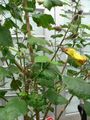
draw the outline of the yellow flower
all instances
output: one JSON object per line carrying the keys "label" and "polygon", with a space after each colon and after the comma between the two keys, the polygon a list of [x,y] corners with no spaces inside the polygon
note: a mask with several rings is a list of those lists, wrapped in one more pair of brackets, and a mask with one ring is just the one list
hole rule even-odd
{"label": "yellow flower", "polygon": [[73,48],[62,48],[63,52],[64,52],[69,55],[69,56],[75,60],[78,65],[82,65],[89,59],[84,55],[82,55]]}

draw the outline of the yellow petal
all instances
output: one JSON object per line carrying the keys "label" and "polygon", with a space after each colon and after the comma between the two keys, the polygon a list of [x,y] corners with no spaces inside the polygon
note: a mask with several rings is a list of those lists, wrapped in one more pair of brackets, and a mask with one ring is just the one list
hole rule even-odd
{"label": "yellow petal", "polygon": [[79,65],[83,65],[88,59],[86,56],[82,55],[81,56],[79,52],[78,52],[73,48],[63,48],[62,50],[76,61]]}

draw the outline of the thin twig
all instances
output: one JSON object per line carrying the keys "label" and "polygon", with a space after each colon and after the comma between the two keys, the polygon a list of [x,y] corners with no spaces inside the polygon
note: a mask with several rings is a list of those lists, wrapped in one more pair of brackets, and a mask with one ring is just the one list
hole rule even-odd
{"label": "thin twig", "polygon": [[60,112],[60,113],[57,118],[56,120],[59,120],[61,116],[71,101],[73,97],[73,95],[69,98],[68,102]]}
{"label": "thin twig", "polygon": [[25,74],[26,74],[26,72],[24,68],[15,60],[14,63],[19,69],[19,70]]}
{"label": "thin twig", "polygon": [[[29,39],[31,37],[31,33],[30,22],[29,16],[27,11],[25,10],[26,26],[27,26],[27,35]],[[34,64],[34,57],[33,46],[31,45],[29,45],[28,49],[29,47],[29,50],[32,64],[33,62]],[[23,3],[23,7],[24,9],[28,8],[28,0],[24,0]],[[36,116],[36,120],[39,120],[40,119],[40,115],[38,110],[36,108],[35,110]],[[25,90],[28,94],[29,90],[29,85],[26,79],[25,82],[26,80],[25,85]],[[27,116],[28,116],[27,114],[25,117],[24,115],[24,120],[28,120]],[[27,74],[26,77],[28,78]],[[25,67],[25,66],[24,65],[24,67]],[[25,76],[24,75],[24,77],[25,77]],[[37,87],[37,86],[36,85],[36,87]],[[36,88],[35,87],[35,89],[36,89]],[[38,92],[38,91],[37,90],[37,92]]]}
{"label": "thin twig", "polygon": [[66,61],[62,69],[61,75],[62,73],[62,76],[67,65],[67,61]]}
{"label": "thin twig", "polygon": [[[72,95],[69,100],[68,102],[64,107],[62,111],[61,110],[56,120],[59,120],[63,113],[67,107],[68,105],[71,101],[73,97],[73,95]],[[77,7],[80,1],[81,0],[78,0],[78,2],[76,4],[74,15],[76,14]],[[67,63],[67,60],[66,63],[65,63],[61,73],[63,73],[66,67]],[[72,23],[72,22],[71,21],[71,23]],[[79,29],[79,26],[78,27]],[[78,29],[77,28],[77,30],[78,30]]]}
{"label": "thin twig", "polygon": [[[29,16],[27,11],[25,9],[25,15],[26,21],[27,31],[28,37],[31,37],[31,33],[30,22]],[[34,61],[34,54],[33,56],[34,52],[33,54],[33,49],[32,45],[29,45],[29,48],[31,59],[32,64]],[[24,9],[27,8],[28,8],[28,2],[29,1],[25,0],[23,1],[23,5]]]}
{"label": "thin twig", "polygon": [[[12,73],[12,78],[18,88],[18,89],[21,93],[21,89],[16,82],[13,74]],[[9,64],[7,60],[5,60],[5,61],[7,65],[8,67],[9,65]]]}
{"label": "thin twig", "polygon": [[46,117],[49,111],[49,109],[52,103],[49,103],[45,113],[43,119],[41,120],[45,120]]}
{"label": "thin twig", "polygon": [[8,101],[5,97],[1,97],[4,101],[8,102]]}
{"label": "thin twig", "polygon": [[[16,26],[16,36],[17,44],[19,43],[18,32],[18,30]],[[20,65],[22,66],[21,56],[20,59]],[[18,47],[18,51],[21,52],[20,49],[19,44]],[[16,25],[17,26],[17,20],[15,18],[15,23]]]}

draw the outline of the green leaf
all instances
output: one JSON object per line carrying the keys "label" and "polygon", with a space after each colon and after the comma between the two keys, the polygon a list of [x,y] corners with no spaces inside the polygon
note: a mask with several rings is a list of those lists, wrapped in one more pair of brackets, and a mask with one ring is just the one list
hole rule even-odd
{"label": "green leaf", "polygon": [[14,3],[12,2],[8,2],[10,3],[6,4],[6,8],[11,14],[13,18],[18,20],[22,22],[22,16],[21,18],[22,13],[20,8]]}
{"label": "green leaf", "polygon": [[82,48],[82,46],[79,42],[77,45],[76,43],[77,48]]}
{"label": "green leaf", "polygon": [[40,63],[50,62],[50,59],[46,56],[36,56],[35,58],[35,62],[37,63],[41,62]]}
{"label": "green leaf", "polygon": [[28,0],[28,8],[25,9],[28,9],[29,12],[31,12],[35,11],[36,7],[36,3],[35,0]]}
{"label": "green leaf", "polygon": [[53,89],[48,89],[46,93],[46,97],[50,100],[49,101],[56,105],[60,104],[60,105],[68,103],[67,102],[67,101],[64,97],[60,95]]}
{"label": "green leaf", "polygon": [[4,91],[0,90],[0,98],[3,98],[5,95],[7,91]]}
{"label": "green leaf", "polygon": [[54,88],[54,80],[52,79],[47,79],[43,77],[44,78],[38,78],[38,82],[43,88],[47,87],[48,88]]}
{"label": "green leaf", "polygon": [[58,65],[59,65],[59,62],[57,61],[53,61],[55,60],[51,61],[51,64]]}
{"label": "green leaf", "polygon": [[63,2],[60,0],[44,0],[44,7],[46,7],[49,11],[52,7],[59,6],[63,6]]}
{"label": "green leaf", "polygon": [[23,115],[25,115],[27,111],[27,106],[24,100],[22,100],[18,98],[13,98],[15,99],[10,100],[5,107],[5,108],[0,109],[0,119],[3,120],[14,120],[20,116]]}
{"label": "green leaf", "polygon": [[5,21],[4,25],[7,29],[14,28],[12,27],[18,28],[18,27],[10,18],[6,18]]}
{"label": "green leaf", "polygon": [[[25,35],[27,32],[27,25],[25,24],[23,24],[21,28],[21,30]],[[32,26],[30,24],[30,30],[32,30]]]}
{"label": "green leaf", "polygon": [[34,109],[41,110],[44,106],[45,105],[43,96],[40,94],[39,94],[32,92],[29,96],[29,100],[28,101],[29,105],[33,107]]}
{"label": "green leaf", "polygon": [[77,77],[73,77],[65,76],[67,77],[63,77],[63,81],[66,85],[70,92],[71,93],[76,96],[80,98],[87,99],[89,99],[90,97],[90,84],[86,82],[83,80],[82,79],[82,78]]}
{"label": "green leaf", "polygon": [[0,4],[0,14],[2,14],[5,9],[5,7]]}
{"label": "green leaf", "polygon": [[74,75],[78,75],[76,74],[80,71],[79,70],[78,68],[70,67],[69,67],[67,71],[67,75],[73,76]]}
{"label": "green leaf", "polygon": [[19,80],[12,80],[11,84],[10,85],[13,90],[18,90],[18,88],[22,86],[22,82]]}
{"label": "green leaf", "polygon": [[90,102],[86,101],[84,103],[84,108],[88,116],[90,116]]}
{"label": "green leaf", "polygon": [[0,25],[0,46],[7,47],[5,46],[9,47],[7,46],[13,46],[12,38],[9,30],[5,27]]}
{"label": "green leaf", "polygon": [[52,70],[46,69],[38,76],[49,80],[55,80],[56,76],[56,74],[51,71]]}
{"label": "green leaf", "polygon": [[33,77],[34,77],[38,75],[40,73],[41,69],[41,64],[39,63],[35,63],[31,66],[32,76]]}
{"label": "green leaf", "polygon": [[2,67],[0,67],[0,80],[2,80],[9,75],[8,70],[7,72],[6,68]]}
{"label": "green leaf", "polygon": [[72,66],[76,68],[79,67],[75,60],[70,57],[68,57],[68,61],[67,62]]}
{"label": "green leaf", "polygon": [[53,64],[50,64],[47,68],[47,70],[51,71],[53,74],[60,75],[60,71],[57,66],[58,65]]}
{"label": "green leaf", "polygon": [[51,72],[53,71],[51,71],[47,69],[45,70],[39,75],[38,80],[39,84],[44,87],[49,87],[50,88],[54,87],[54,80],[58,77],[56,75]]}
{"label": "green leaf", "polygon": [[37,51],[43,51],[44,53],[53,54],[53,53],[54,52],[49,49],[43,46],[39,46],[41,45],[37,46],[36,52]]}
{"label": "green leaf", "polygon": [[67,75],[72,76],[76,75],[77,73],[77,71],[70,69],[67,70]]}
{"label": "green leaf", "polygon": [[52,16],[47,14],[43,14],[37,13],[39,14],[35,14],[32,16],[34,21],[37,25],[38,26],[43,26],[41,27],[46,28],[50,29],[51,27],[51,25],[55,24],[54,20]]}
{"label": "green leaf", "polygon": [[7,68],[8,72],[11,74],[15,73],[16,74],[20,73],[19,72],[19,69],[14,65],[9,65]]}
{"label": "green leaf", "polygon": [[63,37],[63,34],[55,34],[57,35],[53,35],[50,37],[55,38],[59,37],[59,38]]}
{"label": "green leaf", "polygon": [[49,42],[44,39],[32,36],[28,38],[28,41],[30,45],[42,45],[40,46],[44,45],[42,46],[49,45]]}
{"label": "green leaf", "polygon": [[11,2],[17,5],[18,7],[22,2],[22,0],[8,0]]}
{"label": "green leaf", "polygon": [[24,11],[29,12],[34,12],[36,8],[36,1],[34,0],[28,0],[27,3],[27,7],[24,7]]}
{"label": "green leaf", "polygon": [[10,63],[14,63],[15,61],[15,56],[11,54],[11,51],[10,53],[9,48],[5,47],[3,48],[2,49],[2,55],[8,60],[10,60]]}
{"label": "green leaf", "polygon": [[64,14],[61,14],[59,15],[65,18],[68,18],[69,19],[68,15]]}
{"label": "green leaf", "polygon": [[27,48],[25,44],[21,43],[17,43],[20,48],[25,48],[26,49]]}
{"label": "green leaf", "polygon": [[[37,79],[40,85],[44,87],[53,88],[54,88],[55,84],[55,81],[58,81],[56,80],[61,81],[62,79],[60,73],[57,67],[56,66],[56,65],[55,65],[52,64],[48,65],[46,69],[42,72],[40,73]],[[45,67],[45,62],[43,66]],[[42,67],[42,69],[43,69],[43,68]]]}
{"label": "green leaf", "polygon": [[86,29],[90,30],[90,25],[82,24],[81,23],[80,27]]}

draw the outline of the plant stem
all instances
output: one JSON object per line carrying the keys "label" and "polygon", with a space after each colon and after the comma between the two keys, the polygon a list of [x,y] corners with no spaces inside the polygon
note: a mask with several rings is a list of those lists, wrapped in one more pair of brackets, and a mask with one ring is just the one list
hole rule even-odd
{"label": "plant stem", "polygon": [[25,120],[30,120],[30,119],[27,114],[26,116],[25,114],[24,119]]}
{"label": "plant stem", "polygon": [[7,102],[9,101],[4,97],[0,97]]}
{"label": "plant stem", "polygon": [[40,115],[38,110],[36,108],[35,110],[36,116],[36,120],[40,120]]}
{"label": "plant stem", "polygon": [[[16,82],[13,74],[12,73],[12,78],[14,82],[18,88],[18,89],[21,93],[21,89]],[[7,66],[9,66],[7,59],[5,62],[6,62]]]}
{"label": "plant stem", "polygon": [[[17,45],[19,43],[18,32],[18,30],[16,26],[16,33]],[[20,65],[22,66],[21,56],[20,59]],[[20,49],[19,45],[18,47],[18,51],[21,52]],[[17,26],[17,24],[17,19],[15,19],[15,22]]]}
{"label": "plant stem", "polygon": [[15,62],[15,64],[23,74],[27,74],[29,72],[25,69],[15,60],[14,64]]}
{"label": "plant stem", "polygon": [[65,34],[62,40],[58,46],[58,47],[53,56],[51,59],[51,61],[54,59],[57,53],[65,39],[66,36],[70,28],[70,24],[66,32],[65,33]]}
{"label": "plant stem", "polygon": [[59,120],[61,116],[67,107],[68,105],[71,101],[73,97],[73,95],[69,98],[68,102],[60,112],[56,120]]}
{"label": "plant stem", "polygon": [[[25,9],[25,16],[26,20],[27,32],[29,39],[31,37],[31,33],[30,22],[29,16],[27,11]],[[33,50],[33,48],[30,44],[29,49],[31,57],[31,61],[33,64],[34,60],[34,56],[33,53],[34,55]],[[24,0],[23,5],[24,8],[28,8],[28,1],[26,0]]]}
{"label": "plant stem", "polygon": [[49,111],[49,109],[51,105],[51,103],[49,103],[45,113],[43,119],[41,120],[45,120],[46,117]]}
{"label": "plant stem", "polygon": [[80,0],[79,0],[76,2],[75,11],[74,13],[76,13],[77,8],[79,4]]}
{"label": "plant stem", "polygon": [[[30,25],[29,16],[27,11],[25,11],[25,15],[27,28],[27,33],[29,39],[31,36],[31,32]],[[29,45],[29,50],[31,58],[31,62],[34,63],[34,56],[33,49],[32,45]],[[36,120],[39,120],[40,118],[39,111],[36,109],[35,108]],[[25,90],[28,94],[29,90],[29,85],[26,79],[25,88]],[[28,6],[28,1],[26,0],[24,0],[23,5],[24,8],[27,8]],[[35,88],[38,93],[37,87],[37,84],[35,82],[36,87]],[[29,120],[26,118],[24,118],[24,120]],[[28,79],[28,76],[27,77]]]}
{"label": "plant stem", "polygon": [[65,69],[67,65],[67,61],[66,61],[63,67],[61,74],[63,74]]}

